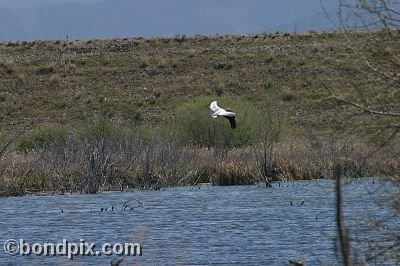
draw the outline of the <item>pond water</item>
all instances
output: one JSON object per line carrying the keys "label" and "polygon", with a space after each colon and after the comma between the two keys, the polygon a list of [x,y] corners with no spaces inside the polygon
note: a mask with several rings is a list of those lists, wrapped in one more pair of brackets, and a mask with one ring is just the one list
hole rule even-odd
{"label": "pond water", "polygon": [[[216,187],[212,186],[170,188],[158,191],[116,192],[91,195],[80,194],[49,196],[29,196],[13,198],[1,198],[0,219],[0,265],[108,265],[119,256],[76,256],[71,260],[65,256],[10,255],[5,253],[3,243],[8,239],[23,240],[31,245],[35,243],[62,243],[64,238],[69,242],[80,243],[81,239],[88,243],[96,243],[95,250],[100,250],[103,243],[140,243],[142,256],[124,256],[123,265],[287,265],[289,260],[302,260],[308,265],[324,265],[338,262],[335,251],[336,236],[334,182],[327,180],[282,183],[274,183],[274,187],[266,188],[261,185],[247,186]],[[384,194],[377,191],[383,184],[370,178],[350,182],[344,188],[346,222],[356,227],[364,217],[372,215],[382,216],[389,213],[375,203],[384,198]]]}

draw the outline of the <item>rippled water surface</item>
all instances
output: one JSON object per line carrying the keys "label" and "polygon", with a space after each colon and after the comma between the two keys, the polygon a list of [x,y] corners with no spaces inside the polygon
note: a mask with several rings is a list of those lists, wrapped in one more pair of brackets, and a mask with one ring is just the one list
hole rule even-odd
{"label": "rippled water surface", "polygon": [[[117,256],[78,256],[71,260],[64,256],[45,257],[32,255],[28,256],[11,256],[4,253],[3,244],[6,239],[23,239],[29,244],[46,242],[59,243],[64,239],[79,243],[80,239],[95,243],[98,250],[103,243],[122,243],[127,242],[140,243],[142,247],[142,256],[126,257],[121,265],[235,265],[287,265],[289,259],[303,260],[309,265],[324,264],[337,261],[334,249],[335,237],[334,182],[321,180],[285,183],[268,189],[260,185],[256,186],[213,187],[211,186],[172,188],[159,191],[117,192],[92,195],[32,196],[0,199],[0,265],[40,264],[45,265],[108,265]],[[349,223],[357,224],[363,214],[385,212],[376,208],[375,203],[376,197],[365,191],[381,184],[367,180],[345,185],[346,214]],[[129,200],[133,209],[121,210],[123,203]],[[108,207],[107,211],[100,210]]]}

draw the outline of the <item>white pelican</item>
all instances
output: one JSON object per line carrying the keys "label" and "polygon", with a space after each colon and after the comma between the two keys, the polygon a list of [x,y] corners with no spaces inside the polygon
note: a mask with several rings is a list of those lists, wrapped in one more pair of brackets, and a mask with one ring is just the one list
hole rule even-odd
{"label": "white pelican", "polygon": [[212,118],[217,118],[218,116],[222,116],[228,119],[230,123],[232,129],[235,129],[236,127],[235,117],[235,113],[230,110],[229,109],[225,110],[221,108],[217,105],[217,101],[214,101],[210,103],[210,108],[212,112]]}

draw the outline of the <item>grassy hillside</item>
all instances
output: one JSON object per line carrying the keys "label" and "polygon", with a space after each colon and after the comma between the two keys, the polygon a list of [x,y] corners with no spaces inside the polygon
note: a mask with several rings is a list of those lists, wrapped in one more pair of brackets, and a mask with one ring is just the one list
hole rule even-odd
{"label": "grassy hillside", "polygon": [[[399,110],[400,92],[377,82],[364,84],[359,90],[353,90],[366,79],[366,67],[364,58],[353,52],[352,47],[356,47],[366,56],[382,58],[368,45],[371,34],[355,33],[349,41],[348,36],[338,33],[307,33],[301,34],[275,33],[244,36],[179,36],[153,39],[133,38],[108,40],[72,41],[44,41],[0,43],[0,125],[3,138],[21,131],[26,132],[45,126],[78,129],[99,120],[109,121],[115,128],[146,128],[157,135],[160,130],[177,129],[181,127],[202,128],[210,125],[198,123],[185,116],[185,108],[196,107],[197,113],[204,112],[211,126],[212,119],[208,117],[207,103],[216,98],[222,107],[229,107],[237,112],[237,122],[238,128],[233,136],[243,146],[256,144],[249,132],[252,126],[263,123],[261,115],[264,111],[281,123],[280,144],[285,145],[306,135],[312,143],[317,137],[325,140],[348,141],[353,138],[353,144],[371,146],[379,145],[386,133],[381,129],[396,123],[396,118],[377,117],[365,114],[357,109],[331,99],[326,88],[337,90],[348,99],[367,101],[368,106],[379,104],[390,110]],[[396,52],[400,47],[398,37],[385,40]],[[399,144],[399,140],[395,139],[393,147]],[[399,165],[397,160],[390,165]],[[380,33],[375,33],[377,39]]]}
{"label": "grassy hillside", "polygon": [[[0,125],[3,131],[9,131],[23,125],[29,127],[44,123],[75,125],[85,123],[95,117],[104,116],[126,124],[154,124],[165,123],[173,117],[176,107],[188,100],[201,96],[222,99],[227,96],[244,98],[258,105],[269,104],[278,113],[299,126],[308,126],[322,131],[333,127],[337,130],[355,126],[351,120],[341,118],[348,114],[348,110],[330,100],[325,100],[327,95],[321,84],[326,83],[333,87],[347,87],[352,80],[363,77],[359,69],[364,67],[364,63],[346,45],[344,36],[334,33],[289,35],[276,33],[247,36],[206,36],[147,39],[130,39],[75,41],[41,41],[0,44]],[[361,33],[352,45],[358,46],[365,41]],[[393,104],[398,104],[396,97],[391,99]]]}

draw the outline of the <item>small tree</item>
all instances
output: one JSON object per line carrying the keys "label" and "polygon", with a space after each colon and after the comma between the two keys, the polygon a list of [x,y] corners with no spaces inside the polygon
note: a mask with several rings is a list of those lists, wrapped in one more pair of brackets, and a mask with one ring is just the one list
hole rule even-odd
{"label": "small tree", "polygon": [[[380,120],[379,126],[369,129],[369,133],[374,130],[379,144],[376,150],[368,154],[363,158],[366,160],[384,148],[391,149],[394,158],[400,158],[399,150],[400,146],[399,136],[400,130],[400,8],[400,0],[339,0],[339,13],[340,29],[343,34],[349,55],[359,62],[362,67],[354,70],[357,74],[348,85],[340,88],[335,88],[326,83],[322,84],[328,93],[330,98],[340,104],[353,108],[355,113],[368,119]],[[383,260],[387,259],[400,261],[400,236],[399,227],[390,227],[389,224],[398,221],[400,213],[398,202],[398,190],[395,190],[392,200],[385,201],[385,208],[391,208],[393,215],[391,219],[374,222],[370,230],[385,235],[374,240],[367,240],[371,248],[366,259],[368,263],[379,257]],[[337,200],[337,216],[338,234],[340,239],[344,265],[350,265],[350,247],[347,234],[347,230],[344,225],[341,202],[340,168],[339,165],[336,172],[337,184],[336,190]],[[389,180],[395,187],[400,188],[399,169],[393,169],[393,177]],[[391,228],[391,230],[382,230],[382,228]],[[393,102],[393,98],[399,100]]]}
{"label": "small tree", "polygon": [[266,187],[272,187],[271,181],[277,174],[278,170],[274,165],[273,159],[274,153],[274,147],[278,140],[281,132],[281,123],[280,119],[274,119],[271,111],[266,108],[260,124],[260,145],[256,152],[257,162],[262,177],[265,182]]}

